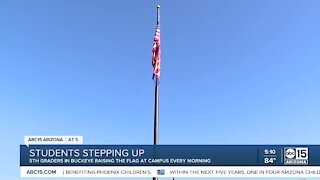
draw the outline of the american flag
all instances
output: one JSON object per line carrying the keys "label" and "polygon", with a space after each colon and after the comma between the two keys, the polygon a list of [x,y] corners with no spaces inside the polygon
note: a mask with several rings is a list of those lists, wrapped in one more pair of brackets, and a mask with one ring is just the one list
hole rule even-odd
{"label": "american flag", "polygon": [[159,26],[158,26],[155,33],[153,45],[152,50],[152,64],[154,69],[153,74],[153,79],[157,77],[156,82],[159,82],[160,78],[160,72],[161,56],[160,39],[160,30]]}

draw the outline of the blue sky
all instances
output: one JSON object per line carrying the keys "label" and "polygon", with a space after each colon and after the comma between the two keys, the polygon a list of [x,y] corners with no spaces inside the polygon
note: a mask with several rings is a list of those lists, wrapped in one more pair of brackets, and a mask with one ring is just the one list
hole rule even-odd
{"label": "blue sky", "polygon": [[260,0],[212,0],[160,1],[142,0],[138,1],[122,0],[116,1],[60,0],[6,1],[2,0],[0,4],[0,100],[0,138],[5,148],[1,149],[2,154],[6,154],[0,167],[3,171],[2,176],[6,179],[19,179],[19,144],[23,144],[23,135],[83,135],[85,144],[153,144],[153,115],[154,85],[152,80],[151,51],[156,24],[156,5],[161,4],[161,23],[162,65],[160,91],[160,144],[318,144],[320,108],[320,55],[319,51],[320,39],[319,8],[320,2],[315,0]]}

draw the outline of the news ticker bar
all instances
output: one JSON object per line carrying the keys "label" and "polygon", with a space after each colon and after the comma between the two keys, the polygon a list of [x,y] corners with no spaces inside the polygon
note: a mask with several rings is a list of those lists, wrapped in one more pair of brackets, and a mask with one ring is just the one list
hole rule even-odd
{"label": "news ticker bar", "polygon": [[21,177],[247,177],[304,177],[302,178],[311,177],[320,177],[320,166],[294,166],[296,167],[288,166],[186,166],[182,167],[172,166],[164,166],[160,167],[148,166],[85,166],[78,167],[72,166],[48,166],[44,167],[36,166],[24,166],[19,168]]}
{"label": "news ticker bar", "polygon": [[320,145],[155,145],[65,145],[28,145],[30,146],[20,145],[20,166],[298,166],[320,166]]}

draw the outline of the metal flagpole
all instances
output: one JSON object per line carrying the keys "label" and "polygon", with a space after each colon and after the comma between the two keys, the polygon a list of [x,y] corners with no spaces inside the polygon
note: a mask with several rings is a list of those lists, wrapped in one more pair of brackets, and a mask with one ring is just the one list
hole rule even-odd
{"label": "metal flagpole", "polygon": [[[159,80],[156,76],[155,79],[155,95],[154,118],[154,145],[157,145],[159,140],[159,107]],[[160,5],[158,5],[157,8],[157,26],[159,29],[160,25]],[[158,179],[157,177],[153,177],[153,180],[157,180]]]}
{"label": "metal flagpole", "polygon": [[155,101],[154,118],[154,145],[157,145],[159,140],[158,134],[159,136],[159,90],[158,79],[156,79],[155,92]]}

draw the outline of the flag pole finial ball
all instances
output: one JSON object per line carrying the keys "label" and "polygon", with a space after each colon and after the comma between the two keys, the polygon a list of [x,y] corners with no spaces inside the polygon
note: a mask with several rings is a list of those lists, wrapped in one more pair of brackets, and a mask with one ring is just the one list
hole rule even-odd
{"label": "flag pole finial ball", "polygon": [[157,5],[157,8],[160,8],[160,5]]}

